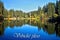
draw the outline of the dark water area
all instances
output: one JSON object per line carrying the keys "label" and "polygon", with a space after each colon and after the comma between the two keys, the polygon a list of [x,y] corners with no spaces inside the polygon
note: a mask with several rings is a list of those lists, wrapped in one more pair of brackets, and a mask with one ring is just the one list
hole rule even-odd
{"label": "dark water area", "polygon": [[11,21],[7,20],[9,21],[0,22],[0,40],[60,40],[60,28],[59,23],[57,28],[54,23],[47,23],[47,25],[41,23],[41,21],[37,20],[27,20],[29,21],[25,20],[21,20]]}

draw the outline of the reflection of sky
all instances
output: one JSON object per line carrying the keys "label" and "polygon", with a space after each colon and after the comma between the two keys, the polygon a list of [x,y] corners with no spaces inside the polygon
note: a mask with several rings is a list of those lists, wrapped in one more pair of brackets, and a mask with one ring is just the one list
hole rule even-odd
{"label": "reflection of sky", "polygon": [[36,10],[38,7],[39,5],[41,7],[45,5],[49,2],[54,2],[55,4],[56,0],[2,0],[6,9],[13,9],[18,10],[22,10],[26,12],[33,10]]}
{"label": "reflection of sky", "polygon": [[[22,26],[22,27],[16,27],[16,26],[13,28],[8,27],[5,29],[5,31],[4,31],[4,37],[2,37],[3,38],[5,37],[5,39],[10,39],[10,38],[14,39],[14,37],[13,37],[14,33],[21,33],[22,34],[23,33],[23,34],[27,34],[28,33],[28,34],[32,34],[33,35],[34,34],[40,35],[40,37],[38,38],[38,40],[40,39],[42,40],[42,39],[47,39],[48,40],[49,39],[49,40],[55,40],[56,39],[56,40],[58,39],[59,40],[60,38],[56,37],[56,34],[51,34],[49,35],[48,33],[43,31],[42,27],[39,31],[38,28],[36,26],[27,25],[27,24]],[[20,38],[17,38],[20,39]],[[1,38],[1,37],[0,37]]]}

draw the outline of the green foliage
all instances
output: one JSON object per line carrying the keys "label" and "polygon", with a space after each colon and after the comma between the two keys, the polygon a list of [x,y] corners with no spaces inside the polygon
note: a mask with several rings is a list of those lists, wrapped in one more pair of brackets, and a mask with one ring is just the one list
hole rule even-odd
{"label": "green foliage", "polygon": [[4,7],[3,2],[0,1],[0,13],[2,16],[4,9]]}
{"label": "green foliage", "polygon": [[54,3],[50,3],[47,5],[48,11],[48,16],[51,16],[52,17],[55,12],[55,4]]}
{"label": "green foliage", "polygon": [[56,4],[56,10],[60,17],[60,1],[57,1]]}

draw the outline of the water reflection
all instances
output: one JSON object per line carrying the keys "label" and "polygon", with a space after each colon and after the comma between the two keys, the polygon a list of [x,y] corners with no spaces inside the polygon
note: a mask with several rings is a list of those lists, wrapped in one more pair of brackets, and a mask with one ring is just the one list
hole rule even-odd
{"label": "water reflection", "polygon": [[3,35],[4,31],[4,25],[1,21],[0,23],[0,35]]}
{"label": "water reflection", "polygon": [[54,23],[48,23],[47,21],[47,24],[41,24],[43,23],[39,20],[19,20],[11,21],[7,20],[9,21],[6,20],[5,21],[0,23],[0,34],[1,36],[4,32],[4,28],[7,28],[9,26],[11,28],[15,27],[13,26],[19,27],[23,27],[21,26],[27,24],[33,26],[38,27],[38,30],[42,29],[41,28],[50,35],[51,34],[57,33],[55,34],[58,36],[60,36],[60,26],[59,28],[60,25],[56,27]]}
{"label": "water reflection", "polygon": [[60,23],[59,25],[55,27],[55,29],[56,35],[60,37]]}

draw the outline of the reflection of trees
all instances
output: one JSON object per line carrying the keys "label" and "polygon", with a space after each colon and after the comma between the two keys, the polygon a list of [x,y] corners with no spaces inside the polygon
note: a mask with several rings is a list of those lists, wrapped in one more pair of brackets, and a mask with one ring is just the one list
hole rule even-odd
{"label": "reflection of trees", "polygon": [[8,21],[4,21],[4,26],[5,28],[8,27],[8,23],[9,25]]}
{"label": "reflection of trees", "polygon": [[18,26],[16,27],[21,26],[25,24],[28,24],[32,26],[37,26],[39,28],[37,29],[43,28],[43,30],[49,32],[47,33],[52,34],[56,32],[57,35],[60,35],[59,31],[60,33],[60,28],[58,28],[60,25],[57,27],[56,27],[55,23],[52,23],[46,22],[47,24],[46,25],[41,23],[42,22],[38,19],[39,20],[34,20],[30,19],[32,20],[19,20],[13,21],[7,22],[9,21],[4,21],[4,26],[10,26],[11,27]]}
{"label": "reflection of trees", "polygon": [[[49,19],[48,23],[49,22],[45,28],[48,29],[49,26],[49,29],[51,30],[51,33],[52,31],[55,30],[56,33],[56,35],[60,36],[60,16],[58,16],[55,18],[53,17]],[[54,29],[52,30],[52,29]],[[50,28],[51,28],[51,29]]]}
{"label": "reflection of trees", "polygon": [[13,27],[15,22],[13,21],[12,20],[9,24],[10,27]]}
{"label": "reflection of trees", "polygon": [[1,36],[4,32],[4,25],[1,21],[0,23],[0,34]]}
{"label": "reflection of trees", "polygon": [[15,23],[16,25],[14,26],[22,26],[24,24],[22,20],[18,21],[17,19]]}
{"label": "reflection of trees", "polygon": [[22,26],[24,24],[28,24],[34,26],[38,26],[39,28],[43,26],[40,25],[40,21],[32,20],[17,20],[15,21],[4,21],[4,25],[5,27],[10,26],[11,27],[18,26]]}
{"label": "reflection of trees", "polygon": [[55,31],[57,36],[60,36],[60,25],[59,23],[57,27],[55,27]]}
{"label": "reflection of trees", "polygon": [[19,26],[23,26],[21,25],[25,24],[24,20],[16,20],[14,21],[4,21],[4,25],[5,27],[10,26],[10,27]]}
{"label": "reflection of trees", "polygon": [[36,26],[37,26],[37,22],[35,20],[31,20],[31,25]]}
{"label": "reflection of trees", "polygon": [[53,25],[49,23],[48,25],[45,25],[43,29],[49,33],[49,34],[53,34],[55,32],[55,28],[56,27],[52,26]]}

